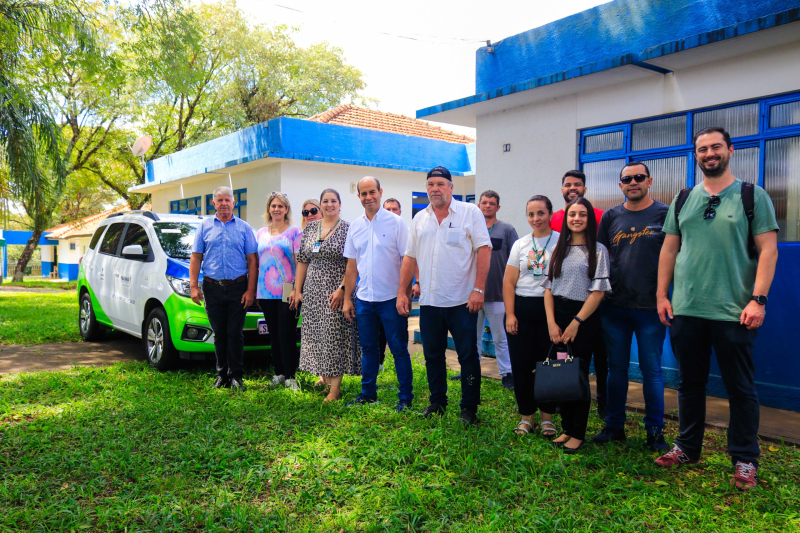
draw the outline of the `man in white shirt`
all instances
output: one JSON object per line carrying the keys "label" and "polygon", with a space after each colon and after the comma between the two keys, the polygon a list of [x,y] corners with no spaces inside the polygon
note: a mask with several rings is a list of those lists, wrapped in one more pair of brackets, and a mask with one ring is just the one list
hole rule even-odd
{"label": "man in white shirt", "polygon": [[[400,272],[408,236],[408,229],[400,217],[381,207],[382,188],[376,178],[368,176],[361,179],[358,185],[359,197],[366,213],[350,224],[345,244],[344,255],[348,260],[345,278],[345,298],[343,313],[350,320],[357,319],[362,358],[362,392],[348,406],[377,402],[377,377],[380,363],[379,340],[379,326],[383,325],[389,346],[394,358],[399,387],[397,413],[410,408],[413,398],[413,376],[408,346],[408,326],[407,317],[397,313],[396,298],[400,284]],[[359,277],[354,308],[351,298]]]}
{"label": "man in white shirt", "polygon": [[445,167],[436,167],[427,174],[427,192],[430,204],[415,216],[411,226],[400,278],[400,289],[397,295],[397,310],[404,316],[409,315],[411,279],[418,266],[421,287],[420,310],[420,326],[430,393],[430,404],[421,414],[426,417],[444,413],[447,403],[446,353],[448,330],[453,338],[461,367],[461,381],[462,395],[460,420],[466,424],[474,424],[480,397],[481,369],[475,340],[477,335],[477,312],[483,307],[485,284],[491,257],[491,242],[483,214],[474,204],[457,201],[452,198],[453,185],[450,173]]}

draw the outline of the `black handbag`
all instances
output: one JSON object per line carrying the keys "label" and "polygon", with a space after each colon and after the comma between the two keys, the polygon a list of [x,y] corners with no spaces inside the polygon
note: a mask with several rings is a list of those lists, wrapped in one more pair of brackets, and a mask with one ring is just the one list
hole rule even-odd
{"label": "black handbag", "polygon": [[545,361],[536,363],[536,372],[534,397],[537,403],[548,403],[584,401],[590,398],[590,393],[588,377],[585,373],[581,372],[579,360],[573,356],[570,344],[566,344],[567,359],[551,358],[555,348],[565,346],[552,344]]}

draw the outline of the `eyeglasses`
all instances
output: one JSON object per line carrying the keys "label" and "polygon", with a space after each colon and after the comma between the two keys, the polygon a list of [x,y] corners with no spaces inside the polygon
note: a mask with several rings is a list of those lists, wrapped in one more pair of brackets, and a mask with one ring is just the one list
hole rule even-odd
{"label": "eyeglasses", "polygon": [[713,194],[709,199],[708,206],[705,211],[703,217],[705,219],[714,219],[716,215],[716,211],[715,211],[714,207],[719,206],[721,202],[721,198]]}
{"label": "eyeglasses", "polygon": [[649,176],[642,174],[636,174],[638,175],[621,177],[619,181],[623,184],[630,184],[634,179],[638,183],[644,182]]}
{"label": "eyeglasses", "polygon": [[315,215],[319,212],[319,208],[314,207],[309,210],[301,210],[302,216],[306,217],[310,215]]}

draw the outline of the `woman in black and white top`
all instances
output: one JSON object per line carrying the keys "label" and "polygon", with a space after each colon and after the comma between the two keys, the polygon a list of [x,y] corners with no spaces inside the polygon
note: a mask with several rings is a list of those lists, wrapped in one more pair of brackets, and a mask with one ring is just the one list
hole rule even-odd
{"label": "woman in black and white top", "polygon": [[[601,326],[599,315],[596,311],[605,293],[611,290],[609,278],[609,259],[607,249],[601,244],[596,242],[597,228],[592,205],[587,199],[579,197],[568,204],[557,246],[553,253],[544,285],[545,291],[544,300],[550,339],[554,343],[571,344],[573,356],[577,358],[582,372],[588,377],[592,348],[592,340],[599,332]],[[555,444],[563,446],[565,453],[576,453],[583,445],[591,402],[588,390],[584,401],[560,404],[563,434],[554,440]]]}
{"label": "woman in black and white top", "polygon": [[503,294],[506,316],[505,321],[512,372],[515,377],[514,391],[521,420],[514,431],[519,435],[525,435],[534,429],[534,417],[538,408],[540,412],[542,436],[552,439],[557,432],[552,421],[552,413],[548,406],[538,406],[534,399],[535,376],[534,372],[536,362],[545,360],[550,344],[544,302],[545,290],[542,285],[546,277],[548,264],[559,237],[559,232],[551,231],[550,226],[553,210],[551,201],[545,196],[538,195],[531,198],[526,205],[527,220],[533,231],[516,241],[512,246],[504,275]]}

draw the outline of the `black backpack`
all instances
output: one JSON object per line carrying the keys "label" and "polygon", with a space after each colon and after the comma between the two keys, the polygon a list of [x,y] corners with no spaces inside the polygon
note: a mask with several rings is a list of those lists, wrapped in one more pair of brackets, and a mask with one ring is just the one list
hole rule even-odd
{"label": "black backpack", "polygon": [[[754,185],[743,181],[741,188],[741,200],[748,222],[748,254],[751,259],[757,258],[757,251],[752,233],[752,223],[754,216]],[[682,189],[676,199],[675,212],[674,210],[676,227],[679,227],[678,222],[678,218],[680,211],[688,198],[693,188],[693,187]]]}

